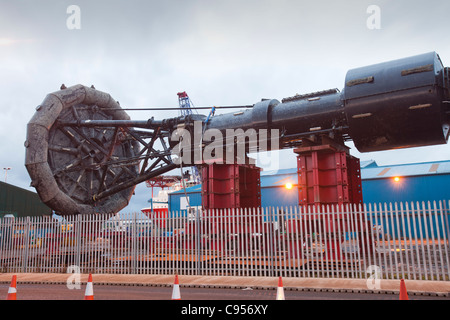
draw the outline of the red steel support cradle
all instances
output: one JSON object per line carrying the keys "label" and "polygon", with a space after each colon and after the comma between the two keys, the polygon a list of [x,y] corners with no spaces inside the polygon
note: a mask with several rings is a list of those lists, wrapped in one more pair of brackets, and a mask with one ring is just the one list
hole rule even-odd
{"label": "red steel support cradle", "polygon": [[[332,227],[322,229],[323,239],[326,245],[328,258],[334,260],[341,260],[340,249],[340,241],[335,241],[338,229],[343,232],[341,236],[349,230],[346,226],[350,226],[349,214],[331,214],[327,212],[328,208],[342,212],[356,204],[362,204],[362,186],[359,159],[350,155],[348,147],[329,139],[325,139],[317,144],[305,139],[303,146],[294,150],[297,155],[299,204],[305,212],[301,219],[289,221],[288,232],[292,233],[296,230],[305,230],[307,225],[315,225],[319,219],[323,225]],[[360,248],[367,245],[364,241],[365,237],[361,235],[366,232],[368,226],[365,220],[364,214],[361,214],[362,221],[352,221],[359,231],[359,240]],[[316,212],[313,214],[306,214],[306,212]]]}
{"label": "red steel support cradle", "polygon": [[213,209],[238,208],[255,208],[261,206],[260,171],[260,168],[253,165],[227,164],[206,164],[202,166],[202,205],[204,210]]}
{"label": "red steel support cradle", "polygon": [[299,205],[332,205],[355,204],[362,203],[362,196],[360,166],[359,159],[352,156],[346,151],[331,145],[320,145],[318,146],[304,147],[293,150],[298,154],[297,160],[298,168],[298,177]]}
{"label": "red steel support cradle", "polygon": [[[212,234],[216,234],[215,230],[228,230],[234,234],[240,233],[247,234],[254,233],[254,226],[252,226],[251,211],[261,207],[261,196],[260,173],[261,169],[254,165],[242,164],[215,164],[202,164],[202,198],[203,216],[208,216],[209,224],[199,227],[208,229]],[[210,241],[215,250],[222,250],[222,245],[220,241]],[[241,210],[225,210],[227,209],[243,209]],[[190,232],[195,232],[195,230],[190,230]]]}

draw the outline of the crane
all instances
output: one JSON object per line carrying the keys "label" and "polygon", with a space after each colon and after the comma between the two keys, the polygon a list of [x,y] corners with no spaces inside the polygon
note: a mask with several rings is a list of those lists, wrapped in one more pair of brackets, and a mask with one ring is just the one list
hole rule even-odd
{"label": "crane", "polygon": [[[187,116],[193,114],[192,107],[191,107],[193,104],[188,95],[185,91],[177,93],[179,102],[180,112],[182,116]],[[200,184],[201,182],[201,177],[199,171],[196,166],[192,166],[191,169],[192,169],[192,173],[193,179],[196,184]]]}

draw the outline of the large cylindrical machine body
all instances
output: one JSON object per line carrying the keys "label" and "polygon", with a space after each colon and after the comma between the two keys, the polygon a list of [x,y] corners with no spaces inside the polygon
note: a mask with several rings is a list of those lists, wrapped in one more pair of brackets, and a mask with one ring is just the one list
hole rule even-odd
{"label": "large cylindrical machine body", "polygon": [[252,109],[238,112],[215,116],[206,127],[222,130],[231,129],[279,129],[285,136],[328,131],[340,128],[342,134],[348,134],[354,142],[357,149],[361,152],[367,152],[441,144],[445,144],[448,138],[449,119],[447,98],[448,92],[446,72],[438,55],[435,52],[351,70],[347,73],[344,91],[330,90],[284,99],[282,104],[277,100],[264,100],[255,104]]}
{"label": "large cylindrical machine body", "polygon": [[310,98],[304,98],[300,97],[296,100],[281,103],[277,100],[264,100],[255,104],[252,109],[238,112],[219,115],[212,118],[207,128],[211,128],[223,130],[230,129],[279,129],[288,134],[311,132],[319,128],[323,130],[332,128],[334,124],[345,122],[345,117],[342,96],[338,91],[331,94]]}
{"label": "large cylindrical machine body", "polygon": [[365,152],[440,144],[445,144],[447,139],[444,127],[448,125],[445,101],[445,71],[437,53],[430,53],[349,71],[346,78],[346,85],[343,93],[345,101],[345,111],[350,130],[350,135],[359,151]]}
{"label": "large cylindrical machine body", "polygon": [[338,125],[342,125],[345,121],[343,103],[341,94],[337,90],[333,93],[328,93],[315,97],[306,98],[296,101],[291,101],[285,102],[278,107],[272,110],[272,126],[281,129],[285,129],[288,133],[301,132],[312,132],[320,130],[332,129]]}

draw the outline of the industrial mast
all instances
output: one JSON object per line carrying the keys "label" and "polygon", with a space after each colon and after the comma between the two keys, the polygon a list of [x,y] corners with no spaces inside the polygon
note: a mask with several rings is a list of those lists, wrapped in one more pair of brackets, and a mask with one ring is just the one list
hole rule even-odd
{"label": "industrial mast", "polygon": [[[178,97],[180,110],[181,115],[186,117],[193,114],[192,108],[193,104],[188,95],[185,91],[177,93]],[[201,177],[199,171],[195,165],[191,167],[193,179],[196,184],[200,184],[201,182]]]}

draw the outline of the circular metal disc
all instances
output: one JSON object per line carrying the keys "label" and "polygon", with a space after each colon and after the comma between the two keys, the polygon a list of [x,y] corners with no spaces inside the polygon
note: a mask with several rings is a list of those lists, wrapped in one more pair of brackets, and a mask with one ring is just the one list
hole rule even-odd
{"label": "circular metal disc", "polygon": [[[135,156],[135,152],[132,143],[126,139],[126,134],[114,128],[61,127],[56,125],[49,130],[48,162],[51,170],[60,189],[78,203],[87,204],[92,203],[93,196],[110,187],[137,175],[137,164],[128,165],[127,160]],[[97,107],[80,104],[65,110],[61,113],[57,120],[62,121],[91,120],[113,120],[113,117],[107,114]],[[108,198],[95,203],[96,208],[105,206],[106,202],[115,200]],[[129,198],[133,190],[124,190],[118,194],[125,198]]]}
{"label": "circular metal disc", "polygon": [[[129,116],[122,110],[117,102],[113,100],[109,94],[79,84],[47,95],[42,104],[36,108],[36,112],[27,127],[26,154],[25,164],[32,181],[31,185],[35,187],[42,201],[59,214],[64,215],[103,213],[115,214],[127,205],[134,191],[135,186],[122,190],[98,201],[95,196],[101,192],[135,178],[139,173],[139,162],[136,158],[139,153],[139,144],[129,135],[127,129],[116,127],[90,128],[81,126],[78,121],[97,120],[129,120]],[[64,124],[71,121],[72,125],[62,125]]]}

